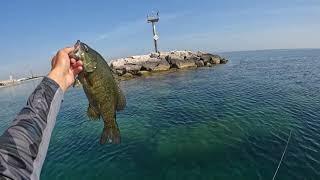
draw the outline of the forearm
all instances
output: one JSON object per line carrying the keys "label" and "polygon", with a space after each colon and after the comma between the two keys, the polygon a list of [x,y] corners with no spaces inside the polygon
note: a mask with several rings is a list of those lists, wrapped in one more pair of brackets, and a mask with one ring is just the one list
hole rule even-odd
{"label": "forearm", "polygon": [[56,82],[46,77],[45,77],[29,98],[26,106],[21,111],[11,125],[0,138],[0,175],[1,175],[10,179],[39,179],[42,166],[46,155],[50,140],[51,135],[61,103],[64,93]]}

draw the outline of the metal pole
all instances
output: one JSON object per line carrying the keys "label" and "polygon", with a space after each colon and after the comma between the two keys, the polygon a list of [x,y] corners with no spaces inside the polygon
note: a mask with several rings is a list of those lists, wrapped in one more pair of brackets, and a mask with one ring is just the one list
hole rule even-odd
{"label": "metal pole", "polygon": [[[156,34],[156,29],[155,24],[156,23],[152,22],[153,30],[153,35],[155,38]],[[157,42],[156,38],[155,40],[154,38],[155,52],[158,53]]]}

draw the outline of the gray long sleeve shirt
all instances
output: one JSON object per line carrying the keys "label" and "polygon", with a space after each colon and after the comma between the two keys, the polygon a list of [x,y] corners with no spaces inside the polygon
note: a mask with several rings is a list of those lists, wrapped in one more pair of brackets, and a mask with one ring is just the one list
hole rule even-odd
{"label": "gray long sleeve shirt", "polygon": [[62,90],[56,82],[47,77],[45,77],[28,99],[27,104],[21,111],[10,126],[0,138],[0,180],[5,179],[23,180],[28,179],[36,180],[39,179],[41,170],[48,148],[52,132],[56,119],[64,94]]}

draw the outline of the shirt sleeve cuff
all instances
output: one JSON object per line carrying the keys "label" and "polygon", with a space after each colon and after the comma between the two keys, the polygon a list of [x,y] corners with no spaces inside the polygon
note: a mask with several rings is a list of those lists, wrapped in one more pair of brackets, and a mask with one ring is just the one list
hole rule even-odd
{"label": "shirt sleeve cuff", "polygon": [[45,76],[42,81],[42,83],[46,85],[51,88],[52,88],[53,91],[57,91],[57,89],[61,88],[58,83],[53,80],[50,78],[46,76]]}

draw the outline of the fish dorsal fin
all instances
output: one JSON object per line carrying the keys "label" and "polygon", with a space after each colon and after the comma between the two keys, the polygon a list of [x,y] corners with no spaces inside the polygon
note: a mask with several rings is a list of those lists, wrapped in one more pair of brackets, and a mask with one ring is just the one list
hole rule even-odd
{"label": "fish dorsal fin", "polygon": [[124,94],[120,88],[118,84],[116,85],[117,89],[117,95],[118,93],[117,102],[116,110],[119,111],[124,110],[124,109],[126,106],[126,99]]}

